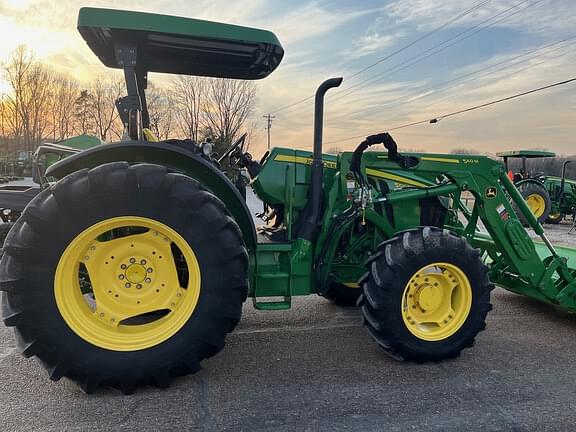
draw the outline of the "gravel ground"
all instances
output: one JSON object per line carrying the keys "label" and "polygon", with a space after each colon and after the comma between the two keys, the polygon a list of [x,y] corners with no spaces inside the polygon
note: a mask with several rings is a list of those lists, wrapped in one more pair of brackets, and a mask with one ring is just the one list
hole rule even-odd
{"label": "gravel ground", "polygon": [[[162,431],[166,430],[233,431],[576,431],[576,397],[574,392],[576,347],[576,316],[496,288],[493,295],[494,310],[489,314],[487,329],[478,337],[476,345],[457,359],[436,364],[399,363],[386,356],[370,339],[361,325],[358,311],[354,308],[339,308],[316,296],[295,299],[292,310],[285,312],[260,312],[245,304],[243,321],[230,337],[223,352],[204,363],[204,370],[196,375],[177,379],[168,391],[145,387],[132,396],[124,396],[115,390],[101,389],[92,395],[84,395],[76,385],[66,380],[52,383],[37,361],[23,358],[16,352],[12,330],[0,325],[0,431]],[[552,241],[573,242],[576,237],[568,236],[569,224],[547,227]],[[257,202],[250,202],[256,211],[260,210]]]}

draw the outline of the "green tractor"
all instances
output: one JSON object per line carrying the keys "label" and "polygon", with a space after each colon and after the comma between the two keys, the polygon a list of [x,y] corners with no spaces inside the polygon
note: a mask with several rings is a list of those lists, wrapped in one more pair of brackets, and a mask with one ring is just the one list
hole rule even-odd
{"label": "green tractor", "polygon": [[[243,304],[248,296],[259,310],[289,309],[293,296],[320,295],[339,303],[357,302],[370,337],[394,358],[417,362],[434,362],[458,356],[485,326],[493,284],[576,312],[576,254],[571,250],[554,248],[501,164],[483,156],[400,153],[392,137],[385,133],[367,137],[354,151],[332,156],[322,154],[323,105],[326,91],[341,84],[342,78],[328,79],[316,91],[313,151],[274,148],[257,163],[238,140],[226,153],[234,164],[250,172],[252,189],[268,207],[267,225],[257,229],[240,191],[213,163],[195,152],[182,140],[150,141],[145,93],[148,72],[170,73],[257,80],[270,74],[281,62],[284,50],[272,32],[218,23],[151,14],[86,8],[80,10],[78,29],[90,47],[106,66],[123,69],[129,94],[117,102],[130,140],[85,150],[49,167],[46,174],[59,180],[34,197],[8,234],[0,267],[3,321],[14,328],[21,353],[39,358],[54,381],[64,376],[78,382],[87,393],[105,384],[130,393],[139,385],[168,386],[171,378],[199,371],[201,361],[219,352],[240,319]],[[518,219],[521,214],[543,241],[533,243]],[[462,193],[474,195],[474,206],[470,210],[462,203]],[[384,145],[382,152],[365,152],[374,145]],[[487,231],[479,232],[480,220]]]}
{"label": "green tractor", "polygon": [[[552,158],[557,157],[555,153],[546,151],[530,150],[520,150],[518,151],[509,151],[497,153],[498,156],[503,158],[505,167],[514,183],[524,197],[530,208],[540,223],[547,222],[552,211],[552,202],[551,195],[544,182],[544,176],[531,173],[527,167],[527,159],[544,158]],[[516,158],[521,159],[522,164],[519,172],[513,172],[509,166],[509,159],[514,159]],[[528,225],[527,219],[520,217],[524,224]]]}
{"label": "green tractor", "polygon": [[574,218],[576,215],[576,180],[571,180],[566,178],[566,168],[572,161],[567,160],[563,163],[561,177],[549,176],[545,176],[543,180],[545,186],[551,198],[552,203],[550,213],[546,222],[553,224],[558,224],[567,216],[571,216]]}

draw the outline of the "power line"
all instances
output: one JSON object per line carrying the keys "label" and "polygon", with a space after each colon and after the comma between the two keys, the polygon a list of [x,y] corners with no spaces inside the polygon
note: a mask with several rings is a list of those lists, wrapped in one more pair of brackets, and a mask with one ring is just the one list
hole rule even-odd
{"label": "power line", "polygon": [[[531,0],[524,0],[490,17],[474,26],[459,33],[429,48],[386,70],[361,81],[350,87],[344,93],[336,94],[332,100],[338,100],[366,87],[390,74],[404,70],[411,66],[443,51],[502,21],[540,3],[545,0],[537,0],[524,8],[504,16],[497,20],[481,28],[481,26],[521,6]],[[310,99],[314,96],[312,96],[290,105],[291,108]],[[453,41],[453,43],[446,45],[448,43]],[[288,105],[285,109],[289,109]]]}
{"label": "power line", "polygon": [[[535,93],[559,86],[568,84],[576,81],[576,77],[547,85],[520,93],[477,105],[463,109],[427,119],[413,122],[386,129],[384,130],[388,132],[406,128],[426,123],[433,124],[438,122],[444,119],[465,113],[483,108],[500,103]],[[332,144],[347,141],[353,139],[366,137],[366,133],[361,135],[353,136],[341,139],[325,142],[325,144]]]}
{"label": "power line", "polygon": [[492,0],[484,0],[453,18],[431,31],[416,39],[410,43],[400,48],[388,55],[367,66],[350,76],[348,79],[349,80],[372,68],[381,63],[393,57],[411,47],[421,41],[429,37],[443,29],[467,15],[480,8]]}
{"label": "power line", "polygon": [[[364,115],[380,110],[385,106],[389,106],[395,104],[396,108],[410,103],[450,89],[467,82],[475,82],[479,78],[491,75],[495,73],[500,72],[549,54],[560,49],[567,48],[564,46],[559,46],[555,48],[519,61],[514,61],[540,51],[562,44],[571,40],[576,39],[576,35],[535,49],[493,64],[469,73],[463,74],[450,80],[444,81],[431,87],[420,89],[410,97],[402,96],[389,101],[372,110],[358,112],[357,116]],[[532,64],[513,73],[517,73],[538,65],[545,63],[545,61],[536,64]],[[571,52],[571,51],[552,57],[554,59],[565,56]],[[496,69],[491,71],[490,70],[505,64],[507,64],[505,67]],[[471,77],[477,77],[474,80],[466,79]],[[447,86],[445,85],[455,83],[455,85]],[[357,117],[351,117],[347,114],[348,119]]]}
{"label": "power line", "polygon": [[[389,75],[406,69],[411,66],[422,61],[447,49],[504,20],[540,3],[545,0],[538,0],[528,5],[524,8],[516,11],[497,20],[483,27],[482,25],[511,11],[525,4],[529,0],[523,0],[505,10],[500,12],[472,27],[461,32],[456,35],[449,38],[415,55],[393,67],[371,77],[365,79],[348,88],[344,93],[336,95],[334,100],[338,100],[358,91]],[[451,44],[445,45],[450,42]]]}
{"label": "power line", "polygon": [[[393,57],[432,35],[443,29],[449,25],[469,14],[493,0],[483,0],[472,7],[446,22],[440,26],[402,47],[390,54],[355,73],[347,79],[351,79],[385,61]],[[312,99],[315,95],[309,95],[309,96],[286,105],[281,106],[271,112],[276,114],[279,112],[295,106]]]}

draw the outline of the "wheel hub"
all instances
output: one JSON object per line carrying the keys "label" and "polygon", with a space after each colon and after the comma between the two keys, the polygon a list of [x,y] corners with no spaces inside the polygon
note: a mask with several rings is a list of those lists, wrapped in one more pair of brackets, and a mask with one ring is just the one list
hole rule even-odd
{"label": "wheel hub", "polygon": [[138,284],[144,282],[148,273],[147,272],[147,268],[142,264],[130,264],[126,269],[124,274],[127,281],[134,284]]}
{"label": "wheel hub", "polygon": [[402,305],[403,320],[411,333],[423,340],[435,341],[447,338],[458,330],[466,319],[470,310],[472,301],[471,286],[466,274],[459,268],[454,265],[446,263],[437,263],[423,267],[409,280],[405,290]]}

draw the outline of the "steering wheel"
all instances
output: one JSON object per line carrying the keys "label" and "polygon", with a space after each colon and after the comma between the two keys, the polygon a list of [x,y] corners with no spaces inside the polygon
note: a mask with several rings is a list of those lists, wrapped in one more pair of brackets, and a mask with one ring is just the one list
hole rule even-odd
{"label": "steering wheel", "polygon": [[244,133],[239,139],[228,148],[218,160],[219,164],[220,163],[231,155],[231,154],[239,149],[241,153],[244,153],[244,146],[247,135],[247,133]]}

